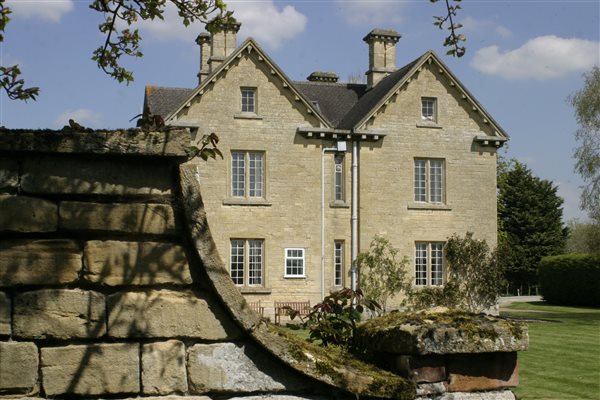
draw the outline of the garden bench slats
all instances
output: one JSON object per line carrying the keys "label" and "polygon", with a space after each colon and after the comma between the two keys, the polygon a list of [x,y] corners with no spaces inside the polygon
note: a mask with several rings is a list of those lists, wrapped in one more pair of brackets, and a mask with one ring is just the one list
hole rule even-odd
{"label": "garden bench slats", "polygon": [[275,316],[274,316],[276,325],[280,323],[281,316],[285,316],[289,315],[289,309],[296,311],[301,316],[307,316],[311,310],[310,301],[294,302],[280,302],[276,301],[274,304]]}

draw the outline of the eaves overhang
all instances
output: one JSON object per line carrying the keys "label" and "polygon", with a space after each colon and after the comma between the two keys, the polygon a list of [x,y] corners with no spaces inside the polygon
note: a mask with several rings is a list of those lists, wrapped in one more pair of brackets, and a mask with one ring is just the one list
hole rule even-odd
{"label": "eaves overhang", "polygon": [[478,135],[474,137],[474,142],[482,146],[499,148],[503,146],[508,140],[508,138],[506,137],[492,136],[482,135]]}
{"label": "eaves overhang", "polygon": [[322,127],[298,127],[296,132],[308,139],[340,140],[365,141],[376,142],[383,139],[386,135],[386,134],[378,132],[374,132],[363,130],[338,129]]}

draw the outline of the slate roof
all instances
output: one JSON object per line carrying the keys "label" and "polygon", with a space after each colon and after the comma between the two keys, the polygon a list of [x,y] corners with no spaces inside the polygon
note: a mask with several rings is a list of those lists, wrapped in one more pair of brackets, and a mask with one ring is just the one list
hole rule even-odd
{"label": "slate roof", "polygon": [[316,103],[316,105],[325,118],[330,122],[333,127],[337,126],[348,112],[358,101],[364,94],[366,90],[366,85],[362,84],[329,83],[323,82],[303,82],[294,82],[295,87],[311,101]]}
{"label": "slate roof", "polygon": [[402,80],[411,69],[416,64],[420,61],[422,57],[419,58],[399,69],[382,79],[370,90],[363,95],[360,99],[345,115],[345,116],[336,127],[342,129],[349,129],[354,128],[356,124],[360,122],[378,103],[383,97],[389,93],[398,82]]}
{"label": "slate roof", "polygon": [[[434,53],[429,51],[413,61],[382,79],[370,90],[366,90],[366,85],[356,84],[325,82],[311,82],[307,81],[297,82],[290,81],[274,62],[260,48],[250,37],[233,53],[224,61],[214,73],[219,73],[220,69],[242,51],[245,47],[254,46],[264,59],[279,73],[283,80],[289,84],[291,89],[310,107],[319,119],[330,127],[342,130],[349,130],[356,129],[391,96],[396,89],[418,65],[427,61],[431,62],[433,58],[463,92],[463,97],[472,103],[475,108],[481,112],[483,117],[491,122],[500,136],[509,137],[506,133],[491,117]],[[144,101],[144,112],[162,116],[165,120],[169,118],[201,89],[201,85],[195,88],[178,88],[147,86]]]}
{"label": "slate roof", "polygon": [[144,109],[144,114],[158,115],[165,118],[183,102],[187,100],[192,93],[194,89],[184,88],[163,87],[153,86],[146,86],[145,90]]}

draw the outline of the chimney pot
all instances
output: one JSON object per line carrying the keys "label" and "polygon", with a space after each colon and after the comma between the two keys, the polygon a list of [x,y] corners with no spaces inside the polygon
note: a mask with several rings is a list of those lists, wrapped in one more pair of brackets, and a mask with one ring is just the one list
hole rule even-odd
{"label": "chimney pot", "polygon": [[337,74],[333,72],[327,72],[315,71],[310,74],[306,79],[309,81],[314,82],[326,82],[335,83],[337,82],[339,78]]}

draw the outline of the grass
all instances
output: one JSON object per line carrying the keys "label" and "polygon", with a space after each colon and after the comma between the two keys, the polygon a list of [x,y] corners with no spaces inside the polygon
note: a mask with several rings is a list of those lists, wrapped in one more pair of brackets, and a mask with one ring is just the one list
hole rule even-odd
{"label": "grass", "polygon": [[519,400],[572,400],[587,399],[600,400],[600,309],[576,307],[567,307],[547,305],[543,302],[533,302],[529,303],[513,303],[509,308],[501,310],[501,316],[530,320],[529,325],[530,342],[528,351],[519,353],[520,375],[520,383],[515,392]]}

